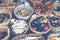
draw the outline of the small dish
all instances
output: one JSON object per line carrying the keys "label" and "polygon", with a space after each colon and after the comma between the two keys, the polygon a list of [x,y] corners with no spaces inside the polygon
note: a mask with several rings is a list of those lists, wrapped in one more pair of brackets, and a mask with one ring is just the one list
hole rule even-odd
{"label": "small dish", "polygon": [[13,27],[11,27],[14,34],[23,34],[27,32],[29,28],[28,27],[27,21],[26,23],[25,20],[17,20],[15,21],[14,21],[13,25],[11,26]]}
{"label": "small dish", "polygon": [[33,8],[29,5],[21,4],[23,5],[19,5],[15,8],[14,13],[14,15],[19,19],[28,19],[33,13]]}

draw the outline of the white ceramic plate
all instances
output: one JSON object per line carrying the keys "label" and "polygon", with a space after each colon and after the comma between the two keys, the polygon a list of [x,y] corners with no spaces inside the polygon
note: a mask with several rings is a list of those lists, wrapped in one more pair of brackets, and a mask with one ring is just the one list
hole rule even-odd
{"label": "white ceramic plate", "polygon": [[12,31],[16,33],[14,34],[19,34],[26,33],[28,30],[28,24],[24,21],[26,20],[17,20],[13,23],[12,27]]}

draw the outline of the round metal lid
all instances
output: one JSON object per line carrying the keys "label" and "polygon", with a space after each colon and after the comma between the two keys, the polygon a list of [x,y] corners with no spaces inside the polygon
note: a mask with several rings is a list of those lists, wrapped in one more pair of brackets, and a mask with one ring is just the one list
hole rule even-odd
{"label": "round metal lid", "polygon": [[17,18],[22,19],[28,19],[33,13],[33,8],[32,7],[28,5],[22,4],[23,5],[19,5],[15,8],[14,13]]}

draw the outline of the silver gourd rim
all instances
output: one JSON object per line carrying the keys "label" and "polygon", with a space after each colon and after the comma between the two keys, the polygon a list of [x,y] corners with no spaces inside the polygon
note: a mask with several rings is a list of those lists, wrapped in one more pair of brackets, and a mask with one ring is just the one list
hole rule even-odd
{"label": "silver gourd rim", "polygon": [[[17,18],[22,19],[28,19],[33,13],[33,8],[30,6],[28,6],[24,4],[20,5],[18,5],[14,10],[14,14]],[[20,8],[24,8],[25,7],[30,10],[31,10],[31,14],[25,17],[22,17],[20,14],[20,18],[16,13],[22,9]]]}

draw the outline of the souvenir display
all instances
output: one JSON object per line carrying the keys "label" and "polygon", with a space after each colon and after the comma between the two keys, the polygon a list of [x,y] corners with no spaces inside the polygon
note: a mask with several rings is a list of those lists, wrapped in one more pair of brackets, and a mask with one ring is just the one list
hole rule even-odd
{"label": "souvenir display", "polygon": [[10,28],[7,26],[1,26],[0,24],[0,40],[8,40],[10,36]]}
{"label": "souvenir display", "polygon": [[19,35],[13,38],[12,40],[45,40],[45,39],[42,35],[32,34],[27,34],[23,35]]}
{"label": "souvenir display", "polygon": [[[0,0],[0,27],[1,25],[0,30],[0,40],[60,40],[60,0]],[[49,35],[50,34],[52,35]]]}
{"label": "souvenir display", "polygon": [[29,27],[31,30],[32,31],[35,33],[40,34],[44,34],[48,33],[51,29],[51,26],[49,21],[47,21],[49,20],[45,18],[42,16],[38,16],[37,14],[36,18],[33,19],[32,17],[29,22]]}
{"label": "souvenir display", "polygon": [[14,21],[14,22],[12,26],[12,30],[14,34],[22,34],[27,32],[29,28],[28,29],[28,24],[24,21],[26,20],[18,20]]}
{"label": "souvenir display", "polygon": [[20,19],[27,19],[33,14],[33,10],[32,7],[24,4],[17,6],[14,11],[15,16]]}
{"label": "souvenir display", "polygon": [[60,33],[53,33],[49,35],[47,40],[60,40]]}

